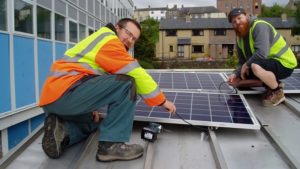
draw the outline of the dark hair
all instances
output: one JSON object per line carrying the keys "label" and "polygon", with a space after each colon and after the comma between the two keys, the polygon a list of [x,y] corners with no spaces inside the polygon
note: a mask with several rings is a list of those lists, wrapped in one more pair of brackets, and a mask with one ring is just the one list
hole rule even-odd
{"label": "dark hair", "polygon": [[242,14],[246,15],[246,11],[242,8],[235,8],[231,10],[228,15],[228,20],[231,24],[231,19],[234,15],[235,16]]}
{"label": "dark hair", "polygon": [[119,25],[121,27],[125,27],[128,22],[129,22],[133,23],[141,32],[141,27],[139,23],[135,20],[130,18],[124,18],[120,19],[117,23],[117,25]]}

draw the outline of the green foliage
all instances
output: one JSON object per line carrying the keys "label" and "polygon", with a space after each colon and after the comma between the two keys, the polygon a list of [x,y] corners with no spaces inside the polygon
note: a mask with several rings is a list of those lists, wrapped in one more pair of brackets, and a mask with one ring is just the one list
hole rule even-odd
{"label": "green foliage", "polygon": [[139,63],[141,66],[142,67],[145,69],[154,69],[154,65],[152,63],[142,60],[140,60]]}
{"label": "green foliage", "polygon": [[262,7],[262,12],[260,16],[258,17],[280,17],[282,13],[286,13],[288,17],[296,16],[295,15],[295,11],[292,10],[287,7],[281,6],[276,3],[271,7],[268,7],[263,4]]}
{"label": "green foliage", "polygon": [[232,56],[228,56],[228,58],[225,63],[225,68],[236,68],[238,64],[238,59],[237,52],[235,51]]}
{"label": "green foliage", "polygon": [[296,5],[296,9],[297,8],[295,12],[295,15],[297,23],[300,24],[300,3],[299,1]]}
{"label": "green foliage", "polygon": [[139,39],[135,44],[134,53],[135,51],[135,57],[139,59],[144,60],[155,57],[155,52],[156,42],[158,41],[159,37],[159,22],[153,19],[154,18],[150,18],[146,20],[145,20],[142,22],[141,23],[142,30],[141,35]]}

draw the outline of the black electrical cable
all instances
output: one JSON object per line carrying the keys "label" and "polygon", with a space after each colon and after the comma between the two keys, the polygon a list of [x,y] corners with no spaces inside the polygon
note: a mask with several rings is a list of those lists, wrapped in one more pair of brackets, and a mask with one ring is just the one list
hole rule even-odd
{"label": "black electrical cable", "polygon": [[232,86],[233,90],[232,91],[228,93],[224,92],[222,92],[221,87],[223,84],[227,83],[225,80],[223,83],[222,81],[219,85],[219,89],[218,87],[220,93],[233,94],[237,94],[238,93],[236,89],[233,87]]}
{"label": "black electrical cable", "polygon": [[174,113],[182,120],[189,125],[193,127],[204,131],[208,131],[208,128],[196,126],[192,124],[186,120],[180,115],[176,112]]}

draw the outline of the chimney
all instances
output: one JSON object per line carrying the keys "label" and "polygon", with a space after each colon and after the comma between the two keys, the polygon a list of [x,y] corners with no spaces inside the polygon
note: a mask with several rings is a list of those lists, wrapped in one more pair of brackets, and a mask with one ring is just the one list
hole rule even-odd
{"label": "chimney", "polygon": [[174,4],[174,8],[177,9],[177,4]]}
{"label": "chimney", "polygon": [[281,18],[282,22],[286,22],[287,20],[287,14],[286,13],[282,13],[281,16]]}
{"label": "chimney", "polygon": [[148,8],[150,8],[150,5],[148,5]]}
{"label": "chimney", "polygon": [[181,8],[184,8],[184,5],[182,4]]}

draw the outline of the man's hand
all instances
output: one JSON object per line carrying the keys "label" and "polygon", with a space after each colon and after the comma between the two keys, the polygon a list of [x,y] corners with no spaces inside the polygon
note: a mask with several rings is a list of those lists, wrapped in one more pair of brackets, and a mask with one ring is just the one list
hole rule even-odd
{"label": "man's hand", "polygon": [[95,123],[99,123],[101,121],[103,117],[101,116],[100,112],[96,111],[92,112],[92,118]]}
{"label": "man's hand", "polygon": [[231,74],[227,79],[227,83],[230,85],[232,85],[236,78],[236,75],[235,74]]}
{"label": "man's hand", "polygon": [[239,87],[240,81],[241,83],[241,78],[238,77],[234,74],[230,74],[232,75],[228,76],[227,83],[231,86],[235,87]]}
{"label": "man's hand", "polygon": [[176,110],[176,106],[171,102],[167,100],[166,100],[164,104],[162,105],[167,111],[173,115],[175,114]]}
{"label": "man's hand", "polygon": [[241,69],[241,79],[244,80],[247,78],[245,77],[249,75],[249,68],[246,63],[244,63]]}

